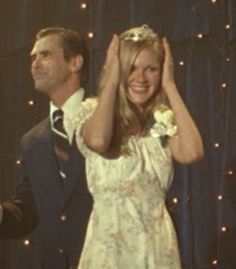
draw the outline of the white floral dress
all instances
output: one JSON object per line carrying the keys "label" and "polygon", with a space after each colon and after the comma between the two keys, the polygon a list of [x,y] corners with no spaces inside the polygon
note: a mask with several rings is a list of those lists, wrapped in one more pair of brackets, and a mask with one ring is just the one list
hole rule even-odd
{"label": "white floral dress", "polygon": [[[132,156],[121,156],[116,159],[106,159],[88,149],[85,145],[80,135],[81,128],[86,119],[91,115],[96,106],[96,99],[87,99],[81,106],[78,115],[77,143],[79,148],[86,158],[86,170],[89,189],[93,196],[94,204],[87,230],[85,242],[78,269],[181,269],[177,241],[173,224],[165,205],[166,194],[172,181],[173,169],[170,151],[167,145],[163,147],[160,139],[165,135],[172,135],[176,134],[176,128],[170,119],[171,114],[167,111],[164,118],[161,112],[156,114],[157,122],[152,129],[149,136],[141,138],[131,137],[128,143],[129,148],[133,151]],[[161,120],[158,124],[158,116]]]}

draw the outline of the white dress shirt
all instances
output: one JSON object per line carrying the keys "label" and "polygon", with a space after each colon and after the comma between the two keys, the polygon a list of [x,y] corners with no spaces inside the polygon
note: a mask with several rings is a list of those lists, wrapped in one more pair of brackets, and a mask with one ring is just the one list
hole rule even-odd
{"label": "white dress shirt", "polygon": [[[76,128],[75,122],[77,122],[74,119],[75,117],[80,104],[82,101],[84,97],[84,90],[85,89],[81,88],[80,89],[67,99],[66,101],[60,109],[62,110],[64,114],[63,121],[64,127],[66,132],[68,136],[69,143],[72,144],[74,133],[74,132]],[[50,119],[51,127],[53,122],[52,119],[52,115],[54,111],[58,109],[51,101],[50,104]]]}

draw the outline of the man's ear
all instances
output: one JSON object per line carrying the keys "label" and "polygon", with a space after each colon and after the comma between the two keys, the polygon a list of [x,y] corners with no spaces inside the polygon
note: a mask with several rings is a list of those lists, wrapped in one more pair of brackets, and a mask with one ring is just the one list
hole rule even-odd
{"label": "man's ear", "polygon": [[73,57],[71,60],[71,71],[74,72],[79,72],[81,69],[83,65],[83,58],[79,53],[78,55]]}

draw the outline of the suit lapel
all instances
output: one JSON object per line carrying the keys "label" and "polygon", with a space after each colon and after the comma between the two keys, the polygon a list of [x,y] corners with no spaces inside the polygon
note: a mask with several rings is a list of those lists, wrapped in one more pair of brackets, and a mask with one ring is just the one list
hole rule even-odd
{"label": "suit lapel", "polygon": [[73,190],[75,189],[78,184],[80,188],[81,188],[85,180],[85,175],[84,158],[80,152],[78,151],[75,140],[74,138],[73,141],[72,145],[70,149],[70,155],[68,167],[68,178],[64,180],[65,194],[65,203],[67,202],[72,194]]}
{"label": "suit lapel", "polygon": [[77,185],[79,185],[79,188],[84,188],[85,183],[85,176],[84,159],[82,155],[78,150],[74,139],[71,147],[70,148],[70,156],[68,166],[68,176],[65,180],[61,178],[58,171],[56,158],[53,147],[53,140],[51,128],[49,119],[45,119],[40,126],[36,132],[34,132],[35,142],[36,144],[38,140],[38,145],[36,145],[38,158],[40,162],[42,173],[41,183],[39,184],[44,184],[45,188],[52,191],[50,199],[53,199],[61,209],[65,207]]}
{"label": "suit lapel", "polygon": [[[35,148],[35,155],[36,155],[35,159],[38,160],[39,171],[40,177],[40,181],[36,184],[42,184],[42,186],[38,186],[45,191],[45,195],[47,195],[47,199],[50,199],[53,205],[54,204],[61,209],[64,205],[64,188],[63,183],[58,172],[56,159],[53,147],[52,134],[50,122],[48,118],[42,122],[36,132],[34,132],[34,140],[36,144],[33,148]],[[37,194],[37,189],[35,191]]]}

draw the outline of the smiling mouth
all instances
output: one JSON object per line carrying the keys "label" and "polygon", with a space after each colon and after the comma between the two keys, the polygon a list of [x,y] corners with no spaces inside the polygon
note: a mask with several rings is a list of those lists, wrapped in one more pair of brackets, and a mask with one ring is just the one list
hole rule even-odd
{"label": "smiling mouth", "polygon": [[147,87],[132,87],[131,90],[133,93],[138,94],[143,94],[147,92]]}
{"label": "smiling mouth", "polygon": [[138,92],[142,92],[147,90],[147,86],[143,86],[139,85],[141,86],[130,86],[130,89],[133,91]]}

